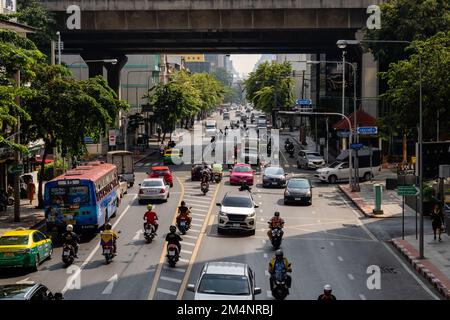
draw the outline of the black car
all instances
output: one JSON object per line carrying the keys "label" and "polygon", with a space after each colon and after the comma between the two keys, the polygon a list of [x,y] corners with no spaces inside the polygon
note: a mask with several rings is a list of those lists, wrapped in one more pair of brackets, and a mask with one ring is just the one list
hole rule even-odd
{"label": "black car", "polygon": [[300,178],[291,178],[287,183],[284,194],[284,204],[293,203],[305,203],[311,205],[312,203],[312,186],[308,179]]}
{"label": "black car", "polygon": [[30,283],[28,284],[18,284],[4,285],[0,285],[0,300],[33,300],[37,301],[46,300],[62,300],[63,298],[61,293],[53,293],[45,286],[41,284]]}
{"label": "black car", "polygon": [[264,170],[263,177],[263,187],[284,187],[286,184],[286,176],[287,174],[285,173],[283,168],[279,167],[271,166],[272,167],[268,167]]}

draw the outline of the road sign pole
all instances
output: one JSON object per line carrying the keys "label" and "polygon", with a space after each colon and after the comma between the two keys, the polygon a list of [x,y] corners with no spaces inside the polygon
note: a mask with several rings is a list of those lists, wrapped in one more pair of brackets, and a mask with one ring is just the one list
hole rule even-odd
{"label": "road sign pole", "polygon": [[402,200],[402,240],[404,240],[404,235],[405,219],[405,198],[403,195]]}

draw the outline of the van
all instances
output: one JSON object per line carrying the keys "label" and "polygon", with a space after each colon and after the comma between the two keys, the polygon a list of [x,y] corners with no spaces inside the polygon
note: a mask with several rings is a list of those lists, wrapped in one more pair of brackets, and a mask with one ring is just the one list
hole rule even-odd
{"label": "van", "polygon": [[134,168],[133,153],[128,151],[111,151],[107,153],[107,163],[110,163],[116,165],[118,171],[118,175],[122,177],[122,179],[128,183],[131,188],[134,184],[135,179]]}
{"label": "van", "polygon": [[[344,150],[336,159],[336,161],[324,168],[316,170],[315,177],[324,182],[335,183],[338,181],[347,180],[348,182],[350,172],[349,171],[349,150]],[[381,166],[380,150],[376,148],[371,149],[366,147],[358,151],[358,167],[359,177],[366,181],[378,174]],[[355,152],[352,152],[353,170],[355,167]]]}
{"label": "van", "polygon": [[214,120],[207,120],[205,123],[205,136],[208,137],[216,136],[217,132],[217,128],[216,121]]}

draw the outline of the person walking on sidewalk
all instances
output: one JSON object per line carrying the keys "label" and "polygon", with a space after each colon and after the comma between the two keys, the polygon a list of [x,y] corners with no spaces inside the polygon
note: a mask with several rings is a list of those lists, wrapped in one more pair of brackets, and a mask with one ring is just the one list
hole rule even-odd
{"label": "person walking on sidewalk", "polygon": [[441,236],[441,234],[444,228],[444,216],[442,211],[442,207],[440,204],[436,204],[433,211],[432,216],[432,225],[434,236],[434,240],[436,240],[436,234],[438,230],[439,241],[442,241]]}
{"label": "person walking on sidewalk", "polygon": [[28,182],[27,187],[27,197],[30,202],[29,201],[30,205],[31,205],[35,195],[36,189],[36,188],[34,183],[31,178]]}

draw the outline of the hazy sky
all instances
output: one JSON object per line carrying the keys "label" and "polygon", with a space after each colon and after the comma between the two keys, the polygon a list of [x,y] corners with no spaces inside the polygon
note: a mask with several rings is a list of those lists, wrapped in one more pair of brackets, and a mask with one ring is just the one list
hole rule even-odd
{"label": "hazy sky", "polygon": [[252,71],[255,64],[259,59],[262,56],[259,54],[231,54],[229,58],[233,61],[233,65],[236,70],[236,71],[240,73],[241,77],[245,77],[246,75]]}

